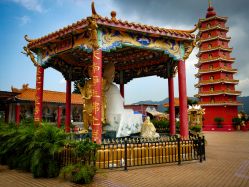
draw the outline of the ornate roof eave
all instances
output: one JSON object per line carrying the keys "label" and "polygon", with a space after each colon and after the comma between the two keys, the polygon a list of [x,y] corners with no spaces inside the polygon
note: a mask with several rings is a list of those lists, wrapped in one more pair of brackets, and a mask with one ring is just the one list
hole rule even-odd
{"label": "ornate roof eave", "polygon": [[229,29],[229,27],[225,27],[216,26],[212,27],[203,29],[199,29],[199,33],[197,34],[202,34],[200,33],[204,32],[217,29],[219,30],[223,30],[228,31]]}
{"label": "ornate roof eave", "polygon": [[199,23],[204,22],[205,22],[216,19],[222,20],[226,22],[228,18],[229,17],[219,16],[214,16],[207,18],[203,18],[199,19]]}
{"label": "ornate roof eave", "polygon": [[204,59],[202,60],[201,58],[198,63],[202,64],[203,63],[207,63],[217,61],[222,61],[233,62],[237,59],[233,58],[231,58],[229,59],[220,57],[218,58]]}
{"label": "ornate roof eave", "polygon": [[205,71],[198,70],[200,71],[196,74],[194,75],[197,77],[198,77],[202,74],[206,74],[220,72],[226,72],[233,73],[237,73],[237,69],[232,69],[230,70],[222,68],[217,68],[219,69],[211,69],[213,70],[209,69]]}
{"label": "ornate roof eave", "polygon": [[88,27],[89,25],[89,19],[95,19],[97,25],[117,28],[118,29],[129,30],[135,32],[142,32],[146,34],[150,34],[154,36],[162,36],[174,39],[189,41],[193,41],[195,39],[195,35],[192,33],[196,31],[197,27],[196,25],[195,28],[191,30],[181,30],[171,29],[161,28],[153,26],[145,25],[132,22],[124,21],[116,19],[115,14],[114,16],[112,11],[112,18],[103,17],[97,14],[94,7],[94,3],[92,3],[92,16],[88,17],[87,19],[83,19],[56,31],[42,37],[35,39],[29,39],[27,35],[25,35],[25,38],[28,43],[27,47],[33,50],[40,47],[46,43],[51,42],[52,42],[57,39],[66,35],[83,29]]}
{"label": "ornate roof eave", "polygon": [[208,49],[203,50],[199,50],[198,54],[195,56],[199,57],[200,54],[204,53],[218,50],[223,51],[232,52],[233,48],[224,48],[220,46],[219,47]]}
{"label": "ornate roof eave", "polygon": [[207,92],[205,93],[206,92],[201,92],[195,95],[194,97],[204,97],[208,96],[221,95],[234,95],[238,96],[241,95],[241,91],[215,91],[211,92]]}
{"label": "ornate roof eave", "polygon": [[232,80],[218,79],[220,80],[206,81],[202,81],[196,84],[195,85],[196,89],[197,88],[204,85],[210,85],[223,83],[224,85],[224,83],[229,84],[235,84],[235,85],[239,83],[239,80],[235,80],[231,79]]}
{"label": "ornate roof eave", "polygon": [[231,39],[231,37],[227,37],[225,38],[218,36],[216,37],[214,37],[201,40],[198,40],[197,44],[199,47],[202,43],[211,41],[215,40],[219,40],[230,41]]}
{"label": "ornate roof eave", "polygon": [[202,102],[197,103],[202,106],[239,106],[244,105],[242,103],[238,102],[218,102],[220,103],[216,102],[218,103],[204,102],[206,103]]}

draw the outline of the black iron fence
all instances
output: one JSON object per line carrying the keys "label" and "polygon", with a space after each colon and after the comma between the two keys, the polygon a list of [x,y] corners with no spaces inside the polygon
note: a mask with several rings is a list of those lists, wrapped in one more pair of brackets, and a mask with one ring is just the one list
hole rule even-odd
{"label": "black iron fence", "polygon": [[181,140],[180,138],[172,137],[171,138],[165,137],[153,139],[145,139],[141,138],[137,139],[111,140],[104,141],[97,153],[96,167],[102,169],[124,168],[126,171],[128,167],[137,166],[157,164],[168,163],[176,163],[181,164],[181,162],[188,161],[199,160],[201,163],[205,158],[205,137],[191,137],[187,140]]}

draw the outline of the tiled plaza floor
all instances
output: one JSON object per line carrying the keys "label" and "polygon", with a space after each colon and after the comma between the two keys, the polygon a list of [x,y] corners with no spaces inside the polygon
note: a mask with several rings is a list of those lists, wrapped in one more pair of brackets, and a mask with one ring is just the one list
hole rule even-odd
{"label": "tiled plaza floor", "polygon": [[[241,186],[249,187],[249,132],[207,132],[205,134],[207,141],[206,154],[207,152],[207,160],[202,163],[196,162],[184,163],[180,166],[173,164],[168,164],[149,167],[140,167],[135,169],[129,168],[129,172],[121,171],[117,171],[99,172],[95,177],[93,184],[87,186],[94,186],[131,187],[129,186],[143,187],[147,186],[150,187],[171,186],[198,187],[205,186],[216,187],[226,186],[237,187]],[[66,187],[71,186],[76,186],[71,183],[62,181],[58,179],[33,179],[31,174],[13,170],[8,170],[5,166],[0,166],[0,186],[7,187],[54,186]]]}

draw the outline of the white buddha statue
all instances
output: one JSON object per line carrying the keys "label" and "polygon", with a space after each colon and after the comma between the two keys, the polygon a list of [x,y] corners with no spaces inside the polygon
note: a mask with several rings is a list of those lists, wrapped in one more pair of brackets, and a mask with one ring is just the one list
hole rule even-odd
{"label": "white buddha statue", "polygon": [[157,133],[156,134],[156,129],[153,124],[150,120],[150,118],[151,117],[147,116],[145,121],[144,122],[142,126],[141,132],[141,136],[144,138],[157,138],[161,136]]}
{"label": "white buddha statue", "polygon": [[120,93],[119,88],[113,83],[114,79],[115,71],[115,67],[113,63],[108,63],[104,68],[103,78],[105,79],[106,83],[105,91],[106,97],[106,120],[109,125],[103,128],[104,130],[108,131],[116,131],[116,137],[123,137],[131,135],[129,134],[137,133],[141,131],[141,124],[143,123],[142,118],[142,114],[134,114],[134,111],[130,109],[124,109],[124,100]]}

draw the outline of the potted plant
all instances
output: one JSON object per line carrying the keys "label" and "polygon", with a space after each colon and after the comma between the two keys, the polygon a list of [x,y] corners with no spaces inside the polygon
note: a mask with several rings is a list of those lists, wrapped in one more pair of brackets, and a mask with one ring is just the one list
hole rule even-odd
{"label": "potted plant", "polygon": [[233,125],[236,130],[240,130],[241,118],[236,117],[232,119]]}
{"label": "potted plant", "polygon": [[218,124],[217,125],[218,128],[222,128],[223,127],[222,123],[224,120],[224,118],[220,117],[216,117],[215,119],[214,117],[214,121]]}

